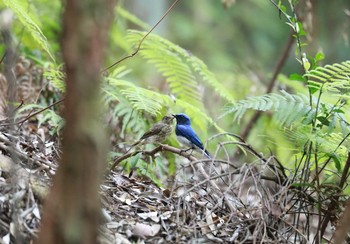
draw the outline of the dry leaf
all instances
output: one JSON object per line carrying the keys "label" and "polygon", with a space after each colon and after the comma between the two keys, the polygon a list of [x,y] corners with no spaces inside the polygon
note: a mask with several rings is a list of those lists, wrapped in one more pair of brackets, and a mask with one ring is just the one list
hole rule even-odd
{"label": "dry leaf", "polygon": [[133,235],[143,238],[154,236],[160,231],[161,225],[157,224],[153,225],[149,225],[140,223],[138,223],[134,225],[133,228],[132,233],[133,231]]}
{"label": "dry leaf", "polygon": [[159,221],[159,219],[158,212],[149,212],[145,213],[138,213],[138,214],[142,219],[146,220],[148,218],[152,219],[154,222],[158,223]]}
{"label": "dry leaf", "polygon": [[206,221],[208,225],[208,226],[213,234],[216,235],[217,233],[217,229],[215,224],[214,223],[212,213],[209,209],[206,208]]}

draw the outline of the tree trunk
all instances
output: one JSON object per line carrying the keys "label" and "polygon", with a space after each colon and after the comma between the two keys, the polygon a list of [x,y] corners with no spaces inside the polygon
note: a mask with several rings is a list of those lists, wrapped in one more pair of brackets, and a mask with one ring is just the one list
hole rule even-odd
{"label": "tree trunk", "polygon": [[61,42],[61,46],[66,69],[66,80],[67,92],[65,102],[65,116],[66,124],[63,134],[63,156],[58,170],[53,182],[53,187],[45,204],[41,231],[37,242],[44,244],[51,243],[96,243],[97,230],[99,223],[100,209],[98,192],[102,171],[105,166],[105,157],[107,145],[105,133],[101,118],[102,116],[99,96],[100,72],[104,56],[107,39],[107,31],[113,16],[114,0],[67,0],[63,17],[63,34]]}

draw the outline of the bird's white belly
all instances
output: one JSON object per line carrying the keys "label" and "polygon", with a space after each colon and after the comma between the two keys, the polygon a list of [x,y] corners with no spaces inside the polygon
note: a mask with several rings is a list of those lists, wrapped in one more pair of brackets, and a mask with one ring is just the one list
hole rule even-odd
{"label": "bird's white belly", "polygon": [[181,136],[177,136],[177,140],[184,146],[188,147],[192,147],[193,144],[187,139],[186,138]]}

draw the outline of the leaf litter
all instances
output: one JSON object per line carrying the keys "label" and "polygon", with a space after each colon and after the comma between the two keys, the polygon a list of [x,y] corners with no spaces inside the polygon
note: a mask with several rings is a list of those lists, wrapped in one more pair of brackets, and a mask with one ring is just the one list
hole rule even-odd
{"label": "leaf litter", "polygon": [[[234,167],[225,161],[227,167],[223,169],[222,163],[214,160],[207,162],[182,162],[174,179],[168,188],[161,188],[148,179],[129,177],[120,170],[113,171],[107,175],[100,186],[101,206],[101,215],[104,220],[100,227],[99,243],[296,243],[294,242],[307,243],[311,235],[315,235],[317,228],[312,224],[318,219],[311,193],[301,197],[296,197],[300,192],[291,189],[291,182],[280,184],[264,179],[263,173],[267,166],[266,161],[259,159],[252,163]],[[50,125],[46,123],[38,124],[38,120],[32,119],[18,126],[2,127],[0,135],[0,243],[12,243],[17,242],[30,243],[37,237],[40,225],[42,205],[51,185],[51,180],[58,166],[61,142],[59,137],[50,135]],[[23,59],[19,59],[21,84],[17,95],[27,102],[37,96],[44,86],[48,87],[37,68]],[[326,237],[331,238],[333,232],[331,224],[326,231]],[[271,171],[272,177],[283,182],[278,172]],[[34,82],[34,77],[41,77],[41,80]],[[336,219],[331,223],[334,227]],[[0,113],[0,118],[6,117]]]}

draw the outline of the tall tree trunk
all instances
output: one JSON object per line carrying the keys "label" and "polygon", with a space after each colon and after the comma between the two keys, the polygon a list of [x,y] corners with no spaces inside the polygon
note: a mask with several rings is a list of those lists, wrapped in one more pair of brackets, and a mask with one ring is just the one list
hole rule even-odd
{"label": "tall tree trunk", "polygon": [[41,231],[37,242],[44,244],[53,243],[96,243],[100,209],[98,193],[99,185],[105,161],[106,147],[106,138],[101,119],[101,106],[99,97],[100,73],[107,40],[107,31],[113,16],[114,0],[67,0],[63,17],[63,36],[61,42],[61,46],[66,69],[66,78],[67,92],[65,102],[65,116],[66,124],[63,134],[63,156],[58,170],[53,182],[53,187],[45,204]]}

